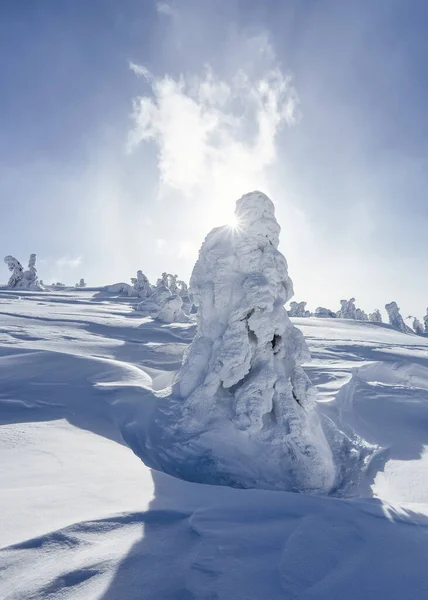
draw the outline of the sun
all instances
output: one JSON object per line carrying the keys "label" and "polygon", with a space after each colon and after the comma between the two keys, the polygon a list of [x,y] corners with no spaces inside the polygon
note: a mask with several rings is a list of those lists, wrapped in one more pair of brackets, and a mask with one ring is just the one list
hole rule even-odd
{"label": "sun", "polygon": [[230,216],[227,221],[227,224],[231,229],[236,230],[238,229],[240,224],[239,221],[235,215],[234,214]]}

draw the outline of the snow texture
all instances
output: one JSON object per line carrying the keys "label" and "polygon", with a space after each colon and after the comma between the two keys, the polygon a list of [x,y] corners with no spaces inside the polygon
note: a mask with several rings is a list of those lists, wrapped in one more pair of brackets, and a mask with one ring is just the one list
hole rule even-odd
{"label": "snow texture", "polygon": [[[323,432],[314,400],[314,391],[301,365],[309,359],[309,352],[301,332],[293,326],[283,305],[293,296],[293,289],[285,258],[278,250],[280,227],[275,218],[274,205],[268,197],[258,191],[245,195],[237,202],[235,214],[238,227],[234,230],[227,226],[214,229],[207,237],[201,248],[190,282],[190,289],[198,310],[198,328],[178,376],[174,391],[181,397],[182,413],[178,426],[181,432],[193,436],[216,429],[219,437],[210,436],[210,450],[218,471],[212,482],[231,481],[234,486],[248,487],[253,486],[304,490],[327,493],[334,483],[336,473],[331,450]],[[244,470],[239,466],[241,459],[248,463]]]}
{"label": "snow texture", "polygon": [[392,327],[398,331],[405,333],[413,333],[412,329],[406,325],[400,313],[400,309],[395,301],[385,304],[385,308],[388,314],[389,321]]}

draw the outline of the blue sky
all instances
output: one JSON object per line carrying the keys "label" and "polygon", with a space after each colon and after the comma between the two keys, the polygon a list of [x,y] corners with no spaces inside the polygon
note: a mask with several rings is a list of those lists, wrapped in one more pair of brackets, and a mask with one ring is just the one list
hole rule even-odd
{"label": "blue sky", "polygon": [[340,298],[354,296],[367,311],[396,299],[405,314],[423,314],[428,303],[428,287],[425,280],[426,231],[428,227],[427,166],[428,44],[425,40],[428,5],[421,1],[288,1],[178,0],[169,2],[97,0],[3,0],[0,7],[0,121],[0,187],[3,255],[13,254],[24,261],[31,252],[37,252],[39,275],[47,282],[58,278],[71,285],[83,277],[93,286],[129,279],[139,267],[153,280],[164,269],[188,278],[200,243],[210,228],[229,219],[237,196],[258,187],[272,195],[282,229],[281,248],[288,260],[297,300],[338,309]]}

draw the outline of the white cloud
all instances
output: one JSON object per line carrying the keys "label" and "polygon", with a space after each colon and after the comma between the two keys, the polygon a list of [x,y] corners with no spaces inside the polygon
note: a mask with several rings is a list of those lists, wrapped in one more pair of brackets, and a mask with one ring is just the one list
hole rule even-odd
{"label": "white cloud", "polygon": [[77,268],[81,265],[82,261],[82,257],[80,256],[73,258],[66,256],[64,256],[54,261],[57,268],[62,270],[71,269],[75,269]]}
{"label": "white cloud", "polygon": [[164,2],[157,2],[156,7],[157,12],[164,15],[171,17],[176,17],[177,15],[177,11],[171,7],[168,3]]}
{"label": "white cloud", "polygon": [[268,192],[267,169],[275,162],[279,132],[282,126],[294,124],[298,117],[298,99],[290,75],[284,73],[276,62],[273,50],[263,35],[250,41],[249,48],[265,66],[261,77],[242,70],[228,80],[217,77],[209,67],[203,76],[155,77],[144,67],[132,65],[134,72],[145,77],[151,88],[151,94],[135,98],[133,114],[134,126],[128,141],[132,149],[142,142],[154,142],[157,149],[161,196],[178,190],[182,195],[195,200],[202,196],[211,206],[211,217],[220,222],[231,212],[234,200],[245,192],[260,188]]}

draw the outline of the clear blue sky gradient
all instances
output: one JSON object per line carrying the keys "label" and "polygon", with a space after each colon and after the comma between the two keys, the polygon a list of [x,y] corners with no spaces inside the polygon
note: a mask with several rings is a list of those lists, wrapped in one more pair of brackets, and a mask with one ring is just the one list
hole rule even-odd
{"label": "clear blue sky gradient", "polygon": [[[281,65],[293,74],[302,117],[298,125],[280,133],[275,174],[284,192],[274,199],[283,230],[282,249],[288,260],[297,300],[338,309],[340,297],[357,296],[357,303],[368,311],[396,299],[405,314],[422,314],[428,304],[428,286],[425,275],[428,244],[428,141],[428,38],[428,3],[421,0],[376,2],[368,0],[329,1],[303,0],[284,1],[188,0],[169,2],[172,14],[164,14],[152,0],[3,0],[0,4],[0,190],[2,221],[1,241],[3,254],[14,254],[24,262],[31,251],[39,254],[39,275],[44,279],[61,278],[71,285],[83,277],[96,286],[130,278],[139,267],[153,279],[164,269],[188,278],[195,255],[180,256],[178,246],[185,239],[198,246],[207,232],[198,228],[196,215],[205,208],[203,197],[196,209],[178,194],[164,203],[157,198],[158,177],[156,147],[149,142],[130,155],[125,149],[131,122],[132,99],[149,91],[129,68],[129,61],[145,65],[156,75],[202,74],[207,63],[225,80],[241,65],[237,38],[267,33]],[[173,251],[168,254],[155,250],[156,239],[166,239]],[[292,235],[297,217],[302,239]]]}

